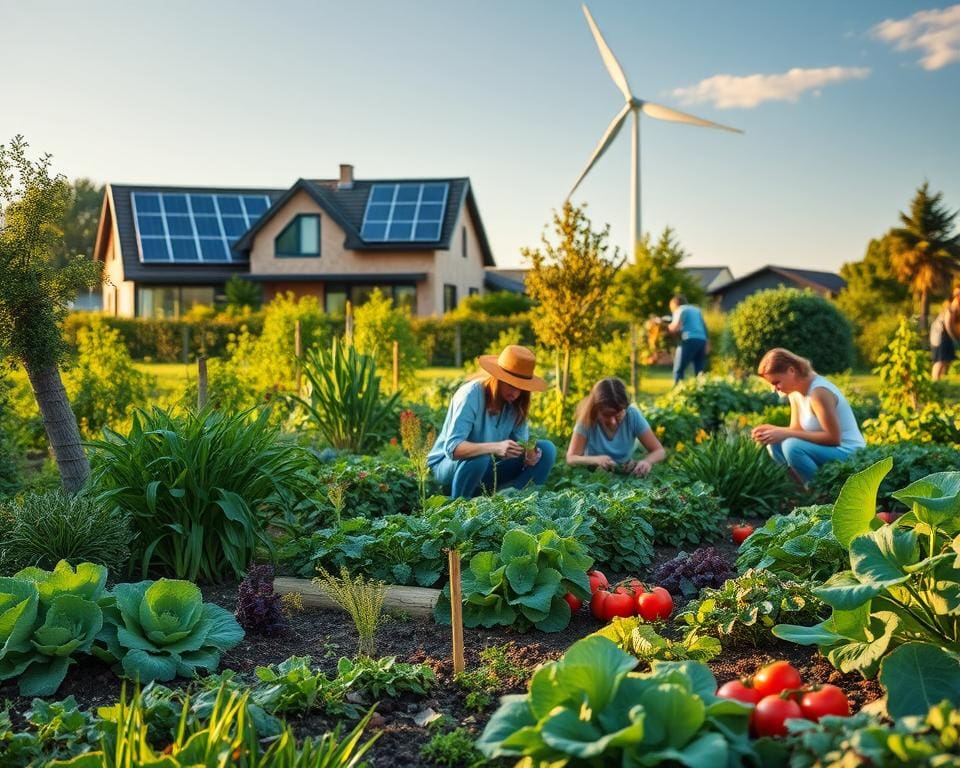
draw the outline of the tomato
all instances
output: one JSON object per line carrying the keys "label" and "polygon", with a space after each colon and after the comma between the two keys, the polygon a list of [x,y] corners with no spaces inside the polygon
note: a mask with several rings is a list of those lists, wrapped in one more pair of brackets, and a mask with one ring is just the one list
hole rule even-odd
{"label": "tomato", "polygon": [[665,588],[657,586],[649,592],[644,592],[636,596],[636,606],[638,614],[646,621],[666,620],[671,614],[673,609],[673,600],[669,592]]}
{"label": "tomato", "polygon": [[607,599],[611,594],[603,589],[597,589],[593,594],[590,603],[590,609],[593,616],[599,621],[607,621],[605,610],[605,604]]}
{"label": "tomato", "polygon": [[803,713],[799,705],[791,699],[784,699],[777,695],[767,695],[757,703],[751,717],[751,726],[755,736],[785,736],[787,732],[785,720],[791,718],[803,718]]}
{"label": "tomato", "polygon": [[849,700],[845,694],[839,687],[828,684],[824,684],[804,693],[800,702],[800,706],[804,717],[811,720],[818,721],[822,717],[826,715],[849,716],[851,712]]}
{"label": "tomato", "polygon": [[739,546],[745,540],[754,532],[753,526],[742,522],[741,524],[733,526],[732,531],[732,539],[735,544]]}
{"label": "tomato", "polygon": [[753,686],[764,696],[776,695],[785,690],[801,688],[803,684],[800,676],[796,669],[787,661],[776,661],[761,668],[753,677]]}
{"label": "tomato", "polygon": [[599,589],[609,587],[609,583],[605,575],[601,571],[594,570],[587,572],[590,584],[590,589],[591,593],[595,593]]}
{"label": "tomato", "polygon": [[894,522],[896,518],[896,514],[888,511],[882,511],[876,513],[876,517],[883,521],[884,523],[889,524]]}
{"label": "tomato", "polygon": [[734,680],[726,683],[719,688],[716,695],[722,698],[731,699],[750,704],[757,704],[763,696],[754,688],[745,684],[740,680]]}
{"label": "tomato", "polygon": [[572,613],[578,612],[581,608],[583,604],[583,601],[571,593],[566,593],[564,598],[570,607]]}
{"label": "tomato", "polygon": [[627,618],[636,615],[635,601],[632,595],[624,593],[618,593],[609,593],[603,605],[604,620],[609,621],[616,617]]}
{"label": "tomato", "polygon": [[642,582],[635,578],[632,578],[616,585],[614,591],[619,594],[626,594],[633,597],[645,591],[646,591]]}

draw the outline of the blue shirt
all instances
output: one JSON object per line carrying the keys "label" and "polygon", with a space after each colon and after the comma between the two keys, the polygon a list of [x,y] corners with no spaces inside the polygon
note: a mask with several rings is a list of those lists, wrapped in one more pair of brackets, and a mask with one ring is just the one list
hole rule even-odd
{"label": "blue shirt", "polygon": [[574,432],[587,437],[587,444],[583,455],[607,455],[620,464],[631,458],[634,450],[635,442],[643,433],[651,429],[650,425],[635,405],[631,405],[627,408],[625,416],[612,437],[608,437],[602,426],[598,423],[588,428],[578,421],[574,428]]}
{"label": "blue shirt", "polygon": [[487,411],[483,381],[478,379],[463,384],[453,396],[440,432],[427,458],[428,466],[433,467],[445,457],[454,460],[453,452],[460,443],[466,441],[473,443],[496,442],[508,439],[523,442],[529,438],[529,428],[526,421],[516,425],[517,410],[510,404],[505,402],[499,414],[492,414]]}
{"label": "blue shirt", "polygon": [[698,339],[706,341],[708,338],[702,314],[698,307],[688,304],[683,304],[674,311],[671,322],[676,323],[679,317],[680,322],[681,336],[681,340]]}

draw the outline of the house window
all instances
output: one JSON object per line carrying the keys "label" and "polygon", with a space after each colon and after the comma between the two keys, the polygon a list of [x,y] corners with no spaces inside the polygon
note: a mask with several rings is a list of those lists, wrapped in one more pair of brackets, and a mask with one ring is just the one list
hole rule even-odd
{"label": "house window", "polygon": [[457,286],[450,284],[444,284],[443,293],[443,309],[444,313],[449,312],[456,308],[457,304]]}
{"label": "house window", "polygon": [[469,296],[472,296],[477,295],[480,293],[480,289],[475,287],[470,287],[468,290]]}
{"label": "house window", "polygon": [[464,225],[461,230],[461,243],[462,257],[467,258],[468,254],[467,229]]}
{"label": "house window", "polygon": [[325,290],[324,301],[324,306],[326,313],[334,315],[344,315],[346,302],[349,300],[354,307],[359,306],[367,302],[374,289],[379,289],[383,295],[393,300],[394,306],[399,307],[407,307],[412,314],[416,314],[416,284],[383,284],[365,283],[363,284],[342,284],[328,285]]}
{"label": "house window", "polygon": [[320,253],[320,215],[299,214],[289,223],[275,240],[275,254],[279,257],[318,257]]}
{"label": "house window", "polygon": [[143,318],[178,318],[197,305],[214,306],[215,291],[214,287],[198,286],[137,286],[137,316]]}

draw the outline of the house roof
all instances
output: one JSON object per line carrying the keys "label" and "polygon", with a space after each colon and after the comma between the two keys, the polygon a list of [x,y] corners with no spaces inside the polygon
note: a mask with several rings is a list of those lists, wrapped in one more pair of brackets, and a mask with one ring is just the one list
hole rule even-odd
{"label": "house roof", "polygon": [[713,287],[713,283],[725,272],[729,272],[729,268],[725,266],[691,266],[689,267],[683,267],[685,271],[696,279],[697,279],[703,289],[707,290]]}
{"label": "house roof", "polygon": [[522,278],[518,280],[510,276],[516,271],[510,270],[486,270],[484,280],[486,287],[500,291],[507,291],[521,294],[525,293],[525,285]]}
{"label": "house roof", "polygon": [[831,272],[812,270],[803,270],[777,266],[767,265],[726,283],[709,290],[710,295],[721,294],[745,282],[752,280],[764,273],[769,272],[780,276],[803,287],[821,290],[836,294],[846,286],[846,281],[839,275]]}
{"label": "house roof", "polygon": [[414,273],[364,273],[360,274],[300,273],[281,273],[271,274],[255,273],[245,276],[253,282],[309,282],[342,283],[368,282],[373,281],[387,284],[404,283],[414,283],[424,281],[429,277],[424,271]]}

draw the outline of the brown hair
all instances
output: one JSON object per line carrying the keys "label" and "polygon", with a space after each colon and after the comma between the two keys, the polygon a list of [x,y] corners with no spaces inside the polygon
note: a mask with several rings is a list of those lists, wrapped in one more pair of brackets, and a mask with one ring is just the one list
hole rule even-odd
{"label": "brown hair", "polygon": [[605,409],[620,411],[626,409],[630,404],[625,384],[621,379],[615,377],[603,378],[595,384],[588,396],[579,403],[576,410],[576,420],[588,428],[595,425],[600,410]]}
{"label": "brown hair", "polygon": [[[500,393],[499,380],[492,376],[488,376],[483,383],[486,407],[487,412],[491,414],[500,414],[506,402]],[[530,406],[531,391],[519,390],[521,395],[511,404],[517,413],[514,425],[518,426],[527,420]]]}
{"label": "brown hair", "polygon": [[768,351],[759,362],[757,373],[762,376],[769,374],[783,374],[788,368],[793,367],[799,375],[805,378],[814,374],[815,372],[810,361],[783,348],[775,348]]}

